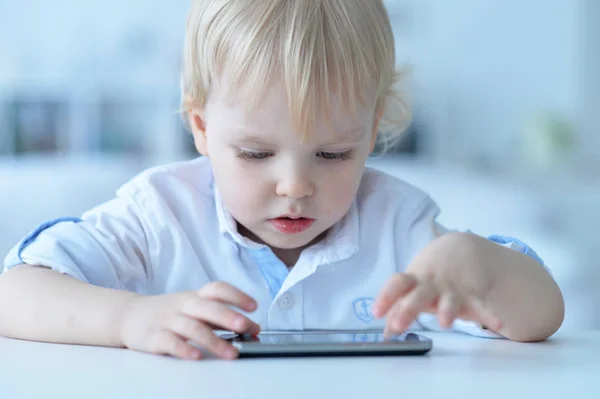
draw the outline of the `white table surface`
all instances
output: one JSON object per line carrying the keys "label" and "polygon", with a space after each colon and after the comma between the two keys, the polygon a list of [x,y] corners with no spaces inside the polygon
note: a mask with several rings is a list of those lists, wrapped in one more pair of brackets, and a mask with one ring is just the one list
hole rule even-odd
{"label": "white table surface", "polygon": [[121,349],[45,344],[0,338],[0,398],[256,398],[406,398],[453,397],[472,398],[600,398],[600,331],[595,332],[559,333],[548,342],[532,344],[474,338],[458,334],[427,333],[434,341],[434,348],[428,356],[420,357],[324,358],[242,360],[235,361],[205,360],[196,362],[139,353]]}

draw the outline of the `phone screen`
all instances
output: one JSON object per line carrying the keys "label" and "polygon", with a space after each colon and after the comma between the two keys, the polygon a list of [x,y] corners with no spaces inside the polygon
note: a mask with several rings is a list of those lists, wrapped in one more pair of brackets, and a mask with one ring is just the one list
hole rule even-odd
{"label": "phone screen", "polygon": [[409,342],[418,342],[427,339],[413,333],[407,333],[386,337],[383,333],[373,332],[347,333],[316,333],[304,332],[302,333],[268,333],[257,336],[237,335],[223,338],[232,342],[263,343],[273,345],[282,344],[280,345],[297,344],[321,344],[344,343],[360,343]]}

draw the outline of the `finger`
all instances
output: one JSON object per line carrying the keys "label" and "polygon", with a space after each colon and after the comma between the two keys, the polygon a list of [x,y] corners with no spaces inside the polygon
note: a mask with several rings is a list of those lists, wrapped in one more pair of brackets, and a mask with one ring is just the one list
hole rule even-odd
{"label": "finger", "polygon": [[391,278],[385,285],[375,302],[372,309],[373,315],[379,318],[384,316],[395,302],[409,292],[416,286],[417,282],[416,278],[410,275],[402,273],[398,273]]}
{"label": "finger", "polygon": [[260,330],[260,326],[245,316],[239,313],[222,303],[209,299],[197,297],[184,303],[182,310],[183,314],[226,330],[235,332],[240,334],[245,333],[257,334]]}
{"label": "finger", "polygon": [[451,292],[441,295],[439,300],[437,312],[440,325],[443,328],[451,328],[454,321],[458,316],[461,308],[462,299],[457,295]]}
{"label": "finger", "polygon": [[183,315],[179,315],[173,319],[169,325],[171,331],[186,339],[193,341],[216,356],[225,359],[232,359],[236,358],[238,353],[235,347],[220,338],[210,329],[199,321]]}
{"label": "finger", "polygon": [[431,307],[438,297],[438,291],[434,286],[428,283],[421,283],[410,292],[401,300],[396,302],[389,311],[386,326],[386,331],[392,333],[399,333],[405,331],[416,318],[420,312],[424,311]]}
{"label": "finger", "polygon": [[256,311],[257,305],[255,300],[245,293],[229,284],[222,282],[214,282],[206,285],[197,291],[197,294],[201,297],[215,300],[238,307],[238,308],[248,312]]}
{"label": "finger", "polygon": [[[251,336],[255,336],[259,334],[261,331],[261,326],[258,324],[251,321],[250,319],[251,325],[247,330],[242,332],[242,334],[247,334]],[[214,331],[233,331],[231,330],[224,330],[223,327],[218,326],[208,322],[204,322],[205,325],[210,329]]]}
{"label": "finger", "polygon": [[197,360],[202,357],[202,353],[191,345],[187,343],[185,339],[167,330],[161,332],[155,337],[156,341],[150,351],[160,354],[167,354],[181,359],[190,360]]}
{"label": "finger", "polygon": [[472,297],[467,300],[467,311],[466,318],[470,319],[477,322],[481,324],[485,327],[494,331],[499,331],[503,326],[502,322],[495,314],[492,309],[484,305],[482,301],[475,297]]}

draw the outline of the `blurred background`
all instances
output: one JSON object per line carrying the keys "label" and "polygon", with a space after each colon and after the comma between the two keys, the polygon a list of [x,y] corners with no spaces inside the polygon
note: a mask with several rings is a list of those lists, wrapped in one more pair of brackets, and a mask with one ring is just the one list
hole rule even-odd
{"label": "blurred background", "polygon": [[[451,228],[469,229],[482,235],[497,233],[517,236],[527,242],[544,258],[564,292],[568,304],[564,328],[600,328],[600,270],[596,248],[600,247],[600,137],[598,129],[600,110],[600,23],[600,0],[386,0],[397,39],[398,67],[412,67],[403,87],[413,106],[414,119],[401,144],[386,156],[373,156],[369,163],[427,190],[442,207],[441,221]],[[180,53],[189,1],[93,0],[84,1],[0,0],[0,258],[23,236],[45,219],[78,214],[112,197],[119,186],[148,166],[196,157],[189,135],[184,131],[178,114]]]}

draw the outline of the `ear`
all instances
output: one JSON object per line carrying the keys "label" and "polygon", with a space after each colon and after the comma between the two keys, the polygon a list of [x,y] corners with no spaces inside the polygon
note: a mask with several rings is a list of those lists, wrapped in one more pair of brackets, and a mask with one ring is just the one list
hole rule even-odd
{"label": "ear", "polygon": [[379,107],[378,108],[374,117],[372,129],[372,136],[370,148],[370,152],[374,152],[373,151],[377,142],[377,139],[379,131],[379,126],[384,113],[384,107],[383,105]]}
{"label": "ear", "polygon": [[206,134],[206,130],[204,118],[204,109],[200,108],[189,108],[189,124],[191,128],[194,140],[195,146],[198,152],[204,156],[208,157],[208,152]]}

